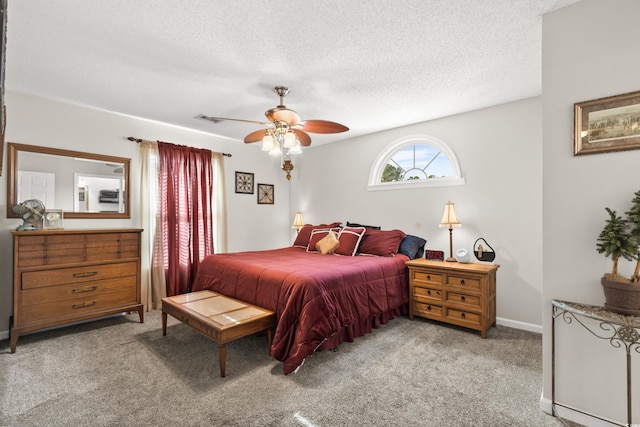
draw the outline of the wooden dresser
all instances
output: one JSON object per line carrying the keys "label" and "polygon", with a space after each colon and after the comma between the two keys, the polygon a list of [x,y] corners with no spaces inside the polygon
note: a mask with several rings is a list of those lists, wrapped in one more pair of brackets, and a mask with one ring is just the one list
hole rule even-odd
{"label": "wooden dresser", "polygon": [[418,316],[469,328],[480,331],[482,338],[486,338],[488,329],[496,324],[496,272],[499,266],[495,265],[438,261],[418,259],[407,262],[410,281],[410,320]]}
{"label": "wooden dresser", "polygon": [[143,306],[141,302],[140,271],[141,256],[140,247],[141,229],[96,229],[92,230],[59,230],[13,231],[14,279],[13,312],[10,333],[11,353],[14,353],[20,335],[45,328],[123,312],[138,311],[141,324],[143,320]]}

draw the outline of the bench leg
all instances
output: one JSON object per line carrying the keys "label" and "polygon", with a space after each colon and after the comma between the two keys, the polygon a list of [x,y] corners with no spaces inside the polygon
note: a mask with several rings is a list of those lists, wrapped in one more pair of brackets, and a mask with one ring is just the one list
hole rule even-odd
{"label": "bench leg", "polygon": [[226,344],[220,344],[218,345],[219,355],[219,361],[220,375],[223,379],[225,377],[226,359]]}
{"label": "bench leg", "polygon": [[167,326],[167,313],[163,311],[162,314],[162,324],[163,336],[166,336]]}
{"label": "bench leg", "polygon": [[271,352],[272,339],[273,337],[273,332],[272,328],[270,328],[267,330],[268,348],[268,352],[269,356]]}

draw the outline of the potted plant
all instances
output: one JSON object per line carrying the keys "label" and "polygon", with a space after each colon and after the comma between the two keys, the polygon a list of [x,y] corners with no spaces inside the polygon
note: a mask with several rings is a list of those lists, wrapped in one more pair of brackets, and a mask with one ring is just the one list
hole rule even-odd
{"label": "potted plant", "polygon": [[[627,218],[625,219],[609,208],[605,208],[609,216],[597,240],[597,251],[612,259],[613,263],[611,272],[604,275],[601,280],[605,296],[605,308],[616,313],[636,316],[640,315],[640,286],[639,282],[640,276],[640,190],[634,194],[631,211],[626,212]],[[618,274],[618,264],[621,258],[631,261],[636,261],[636,267],[631,278],[624,277]]]}

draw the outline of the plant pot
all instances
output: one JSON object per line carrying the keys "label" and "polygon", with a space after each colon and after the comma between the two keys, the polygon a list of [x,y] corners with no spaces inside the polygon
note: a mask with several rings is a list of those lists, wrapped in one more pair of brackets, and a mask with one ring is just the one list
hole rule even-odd
{"label": "plant pot", "polygon": [[640,284],[634,283],[622,278],[618,278],[612,281],[606,274],[601,280],[605,296],[605,309],[619,314],[635,316],[640,316]]}

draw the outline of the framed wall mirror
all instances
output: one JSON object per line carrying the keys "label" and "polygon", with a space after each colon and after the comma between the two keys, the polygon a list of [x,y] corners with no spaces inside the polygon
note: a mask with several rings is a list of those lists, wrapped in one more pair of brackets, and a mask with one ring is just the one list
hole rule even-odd
{"label": "framed wall mirror", "polygon": [[48,209],[62,209],[65,218],[130,218],[130,198],[129,185],[130,159],[118,157],[45,147],[13,143],[7,143],[8,160],[7,193],[7,218],[19,217],[12,210],[13,206],[29,199],[37,199],[42,201]]}

